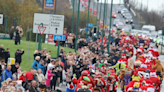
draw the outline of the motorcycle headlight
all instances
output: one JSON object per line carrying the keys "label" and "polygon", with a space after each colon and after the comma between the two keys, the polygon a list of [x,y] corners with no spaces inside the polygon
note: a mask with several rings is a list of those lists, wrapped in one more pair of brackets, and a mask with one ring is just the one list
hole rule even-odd
{"label": "motorcycle headlight", "polygon": [[125,14],[122,15],[125,16]]}
{"label": "motorcycle headlight", "polygon": [[133,20],[130,21],[133,22]]}
{"label": "motorcycle headlight", "polygon": [[125,21],[128,22],[128,20]]}

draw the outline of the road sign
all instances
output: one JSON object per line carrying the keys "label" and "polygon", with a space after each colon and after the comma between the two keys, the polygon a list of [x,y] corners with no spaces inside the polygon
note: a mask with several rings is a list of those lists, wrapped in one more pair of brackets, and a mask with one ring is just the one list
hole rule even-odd
{"label": "road sign", "polygon": [[3,14],[0,14],[0,24],[3,24]]}
{"label": "road sign", "polygon": [[65,41],[66,37],[65,35],[54,35],[54,40],[61,41]]}
{"label": "road sign", "polygon": [[41,35],[43,35],[44,31],[45,33],[46,27],[40,26],[39,26],[38,25],[38,29]]}
{"label": "road sign", "polygon": [[104,27],[108,27],[108,25],[104,25]]}
{"label": "road sign", "polygon": [[89,28],[85,28],[85,31],[89,31],[91,29]]}
{"label": "road sign", "polygon": [[46,31],[45,29],[44,34],[50,34],[63,35],[64,21],[64,15],[60,15],[50,14],[36,13],[34,13],[33,29],[33,33],[39,33],[38,26],[41,24],[39,23],[43,23],[43,26],[46,27]]}
{"label": "road sign", "polygon": [[44,8],[47,9],[54,9],[55,7],[55,0],[44,0]]}
{"label": "road sign", "polygon": [[92,23],[88,23],[86,26],[88,25],[88,27],[93,27],[93,24]]}

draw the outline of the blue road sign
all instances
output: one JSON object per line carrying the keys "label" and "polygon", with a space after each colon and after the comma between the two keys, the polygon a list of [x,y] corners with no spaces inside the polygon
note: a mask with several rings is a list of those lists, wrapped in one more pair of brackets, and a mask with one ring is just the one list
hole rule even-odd
{"label": "blue road sign", "polygon": [[54,35],[54,40],[61,41],[65,41],[66,37],[65,35]]}
{"label": "blue road sign", "polygon": [[93,24],[92,23],[88,23],[86,26],[88,25],[88,27],[93,27]]}
{"label": "blue road sign", "polygon": [[85,28],[85,31],[89,31],[90,29],[91,28],[86,29],[88,28]]}

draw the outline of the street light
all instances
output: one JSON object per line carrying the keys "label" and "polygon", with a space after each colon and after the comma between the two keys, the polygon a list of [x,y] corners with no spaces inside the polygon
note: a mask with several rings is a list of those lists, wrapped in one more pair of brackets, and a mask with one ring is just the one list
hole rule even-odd
{"label": "street light", "polygon": [[147,25],[148,13],[148,4],[149,0],[147,0],[147,10],[146,19],[146,23]]}
{"label": "street light", "polygon": [[75,0],[73,0],[73,6],[72,4],[73,9],[72,20],[71,33],[73,33],[73,29],[74,21],[74,6]]}
{"label": "street light", "polygon": [[110,37],[111,27],[112,15],[113,2],[113,0],[111,0],[111,5],[110,18],[110,24],[108,25],[110,25],[109,29],[110,27],[109,31],[108,42],[108,49],[107,47],[108,51],[108,54],[110,54]]}
{"label": "street light", "polygon": [[99,38],[99,27],[101,16],[102,3],[102,0],[101,1],[100,10],[99,17],[98,30],[97,38]]}
{"label": "street light", "polygon": [[87,27],[86,36],[86,40],[88,37],[88,32],[89,30],[88,29],[89,17],[90,3],[90,0],[88,0],[88,12],[87,23]]}
{"label": "street light", "polygon": [[104,31],[105,30],[104,27],[105,22],[104,24],[105,20],[105,12],[106,8],[105,10],[106,6],[106,0],[105,0],[104,7],[103,20],[103,25],[102,36],[101,47],[101,51],[103,54],[103,43]]}
{"label": "street light", "polygon": [[78,8],[77,21],[76,29],[76,33],[75,46],[75,53],[77,50],[77,45],[78,33],[79,20],[79,15],[80,11],[79,13],[80,9],[80,0],[79,0],[78,4]]}

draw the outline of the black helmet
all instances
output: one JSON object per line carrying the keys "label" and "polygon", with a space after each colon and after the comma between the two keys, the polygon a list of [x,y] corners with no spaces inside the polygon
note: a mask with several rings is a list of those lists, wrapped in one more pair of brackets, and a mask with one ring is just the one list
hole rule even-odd
{"label": "black helmet", "polygon": [[150,70],[149,69],[144,72],[149,73],[150,73]]}

